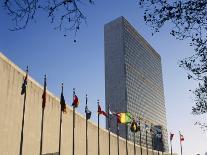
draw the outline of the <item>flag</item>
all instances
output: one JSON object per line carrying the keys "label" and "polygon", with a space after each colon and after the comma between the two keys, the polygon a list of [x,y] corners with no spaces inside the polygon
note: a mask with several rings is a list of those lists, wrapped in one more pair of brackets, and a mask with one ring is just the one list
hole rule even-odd
{"label": "flag", "polygon": [[[66,105],[63,93],[63,89],[62,89],[60,101],[61,109],[62,112],[66,112]],[[63,87],[63,86],[62,85],[62,87]]]}
{"label": "flag", "polygon": [[172,133],[170,133],[170,141],[172,141],[174,134]]}
{"label": "flag", "polygon": [[180,136],[180,141],[184,141],[184,137],[181,133]]}
{"label": "flag", "polygon": [[25,94],[26,92],[27,83],[28,75],[28,68],[27,66],[26,75],[27,76],[25,76],[22,84],[21,95]]}
{"label": "flag", "polygon": [[125,124],[131,123],[132,119],[132,116],[130,112],[126,112],[124,113],[117,113],[117,119],[118,123]]}
{"label": "flag", "polygon": [[140,131],[140,127],[138,126],[136,121],[134,119],[131,124],[130,129],[132,132],[136,132]]}
{"label": "flag", "polygon": [[46,103],[46,88],[47,84],[46,81],[46,77],[45,75],[44,82],[44,90],[42,96],[42,107],[44,110]]}
{"label": "flag", "polygon": [[111,111],[109,107],[109,115],[116,115],[116,113]]}
{"label": "flag", "polygon": [[107,114],[104,110],[103,112],[100,105],[98,105],[98,114],[103,114],[101,115],[107,116]]}
{"label": "flag", "polygon": [[149,129],[149,125],[145,122],[145,130],[148,130]]}
{"label": "flag", "polygon": [[156,136],[157,138],[161,139],[162,138],[162,134],[160,129],[157,129]]}
{"label": "flag", "polygon": [[86,118],[87,120],[90,119],[92,112],[88,109],[87,105],[85,108]]}
{"label": "flag", "polygon": [[77,96],[75,95],[74,94],[72,106],[76,108],[76,106],[77,108],[79,104],[79,100]]}
{"label": "flag", "polygon": [[153,135],[154,131],[154,127],[152,123],[151,125],[150,129],[150,133],[152,133]]}

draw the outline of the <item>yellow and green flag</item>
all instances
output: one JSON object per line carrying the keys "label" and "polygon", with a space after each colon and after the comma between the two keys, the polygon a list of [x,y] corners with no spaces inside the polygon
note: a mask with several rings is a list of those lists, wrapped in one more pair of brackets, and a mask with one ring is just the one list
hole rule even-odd
{"label": "yellow and green flag", "polygon": [[115,114],[117,115],[117,119],[118,123],[125,124],[131,123],[132,119],[132,116],[130,112],[123,112]]}

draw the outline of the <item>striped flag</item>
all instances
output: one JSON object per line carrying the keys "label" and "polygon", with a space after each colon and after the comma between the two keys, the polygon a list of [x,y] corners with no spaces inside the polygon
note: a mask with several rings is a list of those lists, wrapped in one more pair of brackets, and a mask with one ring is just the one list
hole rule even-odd
{"label": "striped flag", "polygon": [[126,113],[120,112],[122,113],[117,113],[117,119],[118,123],[125,124],[131,123],[132,119],[132,116],[130,112],[124,112]]}

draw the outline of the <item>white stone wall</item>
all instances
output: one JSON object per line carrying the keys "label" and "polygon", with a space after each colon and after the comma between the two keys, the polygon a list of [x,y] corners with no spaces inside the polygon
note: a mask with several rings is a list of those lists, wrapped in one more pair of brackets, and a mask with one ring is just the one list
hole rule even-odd
{"label": "white stone wall", "polygon": [[[21,126],[23,106],[23,96],[20,95],[23,77],[25,73],[0,53],[0,155],[18,155],[19,153]],[[23,155],[39,155],[40,139],[41,115],[41,98],[43,90],[42,86],[41,86],[30,77],[29,77],[27,93],[24,134]],[[59,138],[59,118],[60,110],[59,99],[49,92],[47,93],[47,102],[45,110],[43,145],[43,155],[57,155]],[[62,151],[61,155],[72,155],[72,109],[67,106],[67,113],[63,115],[62,132]],[[75,145],[75,155],[85,155],[85,121],[84,117],[76,112]],[[89,155],[97,155],[97,125],[89,121],[88,127]],[[104,129],[100,129],[100,155],[108,155],[108,132]],[[111,139],[111,155],[117,155],[117,144],[116,135],[112,134]],[[126,155],[125,148],[125,140],[120,138],[120,155]],[[128,147],[129,155],[133,155],[133,144],[129,142]],[[140,155],[140,150],[139,146],[136,146],[137,151],[136,155]],[[146,151],[143,147],[143,155],[146,155]],[[149,151],[149,155],[153,153]],[[158,155],[155,151],[154,155]]]}

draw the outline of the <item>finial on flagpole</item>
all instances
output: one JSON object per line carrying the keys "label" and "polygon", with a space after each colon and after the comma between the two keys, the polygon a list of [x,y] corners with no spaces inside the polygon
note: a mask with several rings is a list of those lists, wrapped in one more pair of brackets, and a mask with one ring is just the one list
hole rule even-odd
{"label": "finial on flagpole", "polygon": [[63,83],[62,81],[61,85],[62,93],[63,91]]}
{"label": "finial on flagpole", "polygon": [[26,68],[26,72],[28,73],[29,69],[28,70],[28,65]]}
{"label": "finial on flagpole", "polygon": [[86,105],[87,107],[87,102],[88,98],[87,97],[87,93],[86,96]]}

